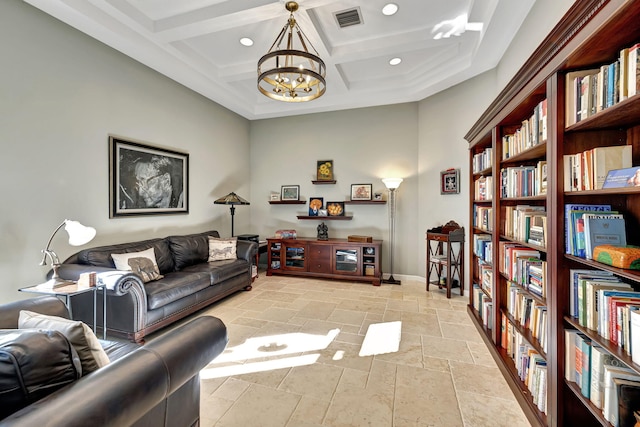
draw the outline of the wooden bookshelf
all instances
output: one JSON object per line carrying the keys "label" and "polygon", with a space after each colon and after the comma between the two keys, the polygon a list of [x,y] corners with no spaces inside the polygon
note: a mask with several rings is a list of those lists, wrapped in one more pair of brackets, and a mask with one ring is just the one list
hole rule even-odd
{"label": "wooden bookshelf", "polygon": [[[568,425],[609,426],[601,411],[585,398],[576,384],[565,380],[565,329],[577,329],[614,357],[640,373],[640,366],[633,363],[628,355],[596,332],[580,326],[578,321],[569,315],[569,269],[587,268],[610,271],[639,292],[640,288],[640,272],[621,269],[565,254],[564,206],[571,203],[588,204],[609,204],[624,215],[627,226],[627,243],[640,245],[640,188],[630,188],[565,192],[563,155],[579,153],[599,146],[632,145],[633,166],[640,165],[640,93],[568,126],[567,108],[567,72],[579,70],[596,69],[617,60],[621,50],[640,42],[640,1],[624,0],[600,0],[591,2],[575,2],[565,15],[466,135],[470,151],[469,197],[470,241],[473,246],[475,235],[486,234],[491,235],[493,264],[492,317],[489,328],[485,327],[479,313],[474,309],[473,291],[470,295],[468,310],[469,314],[531,423],[537,426],[564,426]],[[520,205],[544,206],[546,212],[546,248],[522,242],[525,246],[539,250],[547,266],[546,278],[547,298],[528,295],[538,303],[547,306],[546,352],[529,331],[521,326],[507,310],[510,282],[498,269],[499,242],[518,242],[505,233],[506,208]],[[526,385],[521,381],[516,368],[502,341],[503,320],[518,325],[516,329],[546,360],[546,411],[540,411]],[[508,167],[533,166],[544,160],[547,166],[547,188],[545,194],[523,197],[501,197],[501,170]],[[547,103],[547,135],[545,140],[503,160],[503,137],[518,129],[544,98]],[[475,181],[486,176],[493,176],[492,200],[479,200],[475,192]],[[493,162],[491,167],[474,171],[474,158],[488,149],[492,150]],[[480,282],[478,257],[471,250],[469,288]],[[488,207],[492,209],[491,224],[480,225],[475,221],[478,208],[484,210]]]}

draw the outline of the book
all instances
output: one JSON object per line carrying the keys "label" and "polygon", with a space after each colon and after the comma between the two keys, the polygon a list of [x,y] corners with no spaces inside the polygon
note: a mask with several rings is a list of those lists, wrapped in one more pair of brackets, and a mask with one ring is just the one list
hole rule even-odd
{"label": "book", "polygon": [[611,170],[628,168],[632,167],[632,147],[629,145],[622,145],[618,146],[611,146],[597,147],[592,150],[594,189],[602,189],[608,173]]}
{"label": "book", "polygon": [[636,309],[630,309],[630,330],[631,352],[632,361],[637,364],[640,364],[640,310]]}
{"label": "book", "polygon": [[597,298],[598,310],[598,333],[606,339],[609,340],[614,340],[610,333],[612,329],[610,310],[612,298],[640,298],[640,293],[632,290],[599,290]]}
{"label": "book", "polygon": [[603,290],[632,290],[631,286],[618,280],[615,276],[610,276],[611,280],[607,282],[596,279],[587,279],[585,282],[585,289],[586,301],[585,305],[586,315],[586,328],[597,331],[598,327],[598,291]]}
{"label": "book", "polygon": [[607,204],[565,204],[565,213],[564,217],[565,223],[565,253],[569,254],[573,254],[573,243],[569,243],[573,241],[573,232],[571,229],[572,226],[571,215],[573,211],[611,211],[611,205]]}
{"label": "book", "polygon": [[591,381],[590,400],[597,408],[601,409],[603,404],[604,394],[604,365],[614,363],[615,357],[606,351],[600,346],[594,344],[591,348]]}
{"label": "book", "polygon": [[565,363],[564,367],[565,371],[565,378],[567,381],[576,382],[576,336],[579,332],[574,329],[565,329]]}
{"label": "book", "polygon": [[599,245],[607,244],[617,246],[626,246],[627,242],[626,237],[626,230],[625,221],[621,214],[592,214],[586,213],[583,215],[584,227],[584,253],[587,259],[593,259],[593,248]]}
{"label": "book", "polygon": [[585,337],[582,341],[582,361],[581,384],[581,394],[587,398],[590,398],[591,380],[591,350],[592,346],[590,338]]}
{"label": "book", "polygon": [[570,286],[569,289],[570,295],[569,299],[570,307],[570,313],[572,317],[579,317],[579,302],[578,302],[580,279],[599,279],[603,277],[607,277],[604,280],[610,281],[609,277],[613,277],[613,273],[601,270],[581,269],[571,269],[569,273]]}
{"label": "book", "polygon": [[617,426],[622,427],[634,427],[636,424],[636,418],[634,415],[635,412],[640,411],[640,382],[619,378],[614,378],[613,380],[616,390],[618,400],[617,417]]}
{"label": "book", "polygon": [[604,183],[602,188],[619,188],[636,186],[640,186],[640,167],[630,167],[630,168],[610,170],[607,175]]}
{"label": "book", "polygon": [[575,382],[577,386],[581,389],[582,385],[583,361],[583,357],[582,353],[583,349],[583,340],[588,339],[585,334],[578,332],[580,333],[575,334]]}
{"label": "book", "polygon": [[625,366],[613,366],[605,363],[604,368],[604,391],[603,414],[606,420],[610,422],[614,426],[618,426],[618,396],[615,383],[613,382],[614,378],[624,379],[632,381],[640,381],[640,376],[633,370]]}
{"label": "book", "polygon": [[580,95],[581,93],[579,84],[584,76],[596,74],[601,70],[598,68],[596,69],[591,69],[568,72],[565,77],[566,81],[565,87],[566,89],[566,100],[565,104],[566,108],[565,117],[566,123],[564,124],[568,127],[576,123],[580,106]]}
{"label": "book", "polygon": [[628,82],[627,89],[629,97],[633,96],[640,92],[640,56],[638,53],[640,49],[640,43],[639,43],[629,48],[628,59]]}

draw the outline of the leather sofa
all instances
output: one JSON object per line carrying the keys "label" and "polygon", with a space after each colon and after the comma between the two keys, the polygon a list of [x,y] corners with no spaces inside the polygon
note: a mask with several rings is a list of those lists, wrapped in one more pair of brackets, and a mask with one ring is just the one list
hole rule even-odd
{"label": "leather sofa", "polygon": [[[84,249],[65,260],[59,268],[59,276],[69,280],[78,280],[81,273],[96,272],[100,276],[116,271],[111,254],[138,252],[153,248],[162,279],[144,283],[134,275],[130,274],[118,278],[107,288],[107,331],[109,336],[121,336],[136,342],[142,342],[147,334],[164,327],[240,290],[250,290],[252,281],[252,262],[258,250],[256,242],[237,240],[236,259],[207,262],[209,255],[209,236],[219,237],[218,231],[208,231],[202,233],[172,236],[141,241]],[[92,324],[94,307],[91,292],[71,297],[71,311],[73,319]],[[100,331],[102,325],[102,292],[98,292],[97,317]]]}
{"label": "leather sofa", "polygon": [[[199,425],[200,384],[198,372],[223,351],[227,343],[227,331],[222,321],[212,316],[202,316],[188,323],[155,337],[144,345],[129,342],[99,341],[110,360],[109,364],[28,405],[0,421],[0,426],[75,427],[92,425],[97,426],[158,426],[185,427]],[[0,329],[17,329],[20,309],[49,315],[68,318],[67,307],[55,297],[44,296],[0,305]]]}

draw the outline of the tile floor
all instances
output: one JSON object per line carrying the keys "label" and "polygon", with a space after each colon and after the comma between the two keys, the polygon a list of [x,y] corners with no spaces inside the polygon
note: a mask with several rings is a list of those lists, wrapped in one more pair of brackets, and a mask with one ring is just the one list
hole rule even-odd
{"label": "tile floor", "polygon": [[[221,318],[227,326],[230,340],[226,351],[201,372],[201,427],[259,427],[364,426],[380,427],[473,426],[530,426],[466,312],[467,297],[458,294],[448,301],[440,290],[425,291],[423,282],[403,281],[402,285],[384,285],[375,288],[369,284],[286,277],[266,277],[263,272],[255,282],[252,291],[238,293],[203,312]],[[359,353],[370,323],[401,321],[401,338],[398,351],[361,357]],[[398,337],[391,334],[382,338],[380,344],[393,347]]]}

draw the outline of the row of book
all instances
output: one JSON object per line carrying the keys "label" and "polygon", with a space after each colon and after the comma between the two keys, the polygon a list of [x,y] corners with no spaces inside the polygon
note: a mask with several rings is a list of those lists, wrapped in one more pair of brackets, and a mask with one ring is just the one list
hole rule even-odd
{"label": "row of book", "polygon": [[486,263],[492,263],[492,236],[488,234],[473,234],[473,253],[482,261]]}
{"label": "row of book", "polygon": [[475,154],[473,157],[473,173],[479,173],[491,167],[493,163],[493,148],[488,146],[483,152]]}
{"label": "row of book", "polygon": [[475,200],[480,200],[485,201],[492,200],[493,196],[493,176],[486,176],[475,180],[474,185],[474,196]]}
{"label": "row of book", "polygon": [[547,398],[547,363],[545,358],[536,350],[531,345],[508,320],[503,313],[501,345],[513,360],[519,376],[531,394],[533,402],[541,412],[546,414]]}
{"label": "row of book", "polygon": [[578,269],[571,269],[570,274],[570,314],[577,319],[580,325],[596,332],[614,345],[620,347],[624,353],[629,354],[634,362],[640,364],[640,292],[635,291],[629,284],[623,282],[616,276],[609,272],[596,270]]}
{"label": "row of book", "polygon": [[493,317],[493,303],[491,298],[483,292],[482,288],[479,284],[475,283],[473,285],[473,302],[474,308],[482,320],[484,327],[488,329],[492,329]]}
{"label": "row of book", "polygon": [[620,50],[618,60],[589,69],[570,72],[566,74],[566,115],[565,120],[566,126],[570,126],[620,102],[640,92],[640,58],[638,54],[640,43]]}
{"label": "row of book", "polygon": [[611,210],[611,204],[566,204],[565,209],[565,253],[588,259],[593,259],[593,250],[596,246],[605,244],[617,246],[627,246],[625,220],[622,214]]}
{"label": "row of book", "polygon": [[589,399],[595,407],[601,410],[605,419],[615,427],[632,427],[637,424],[633,413],[640,410],[640,375],[636,372],[621,362],[602,347],[593,342],[584,334],[574,329],[565,329],[565,379],[570,382],[574,382],[584,397]]}
{"label": "row of book", "polygon": [[493,210],[491,207],[474,205],[473,210],[474,208],[473,227],[491,232],[493,229]]}
{"label": "row of book", "polygon": [[547,188],[547,161],[540,161],[534,166],[525,166],[509,167],[501,169],[500,178],[501,178],[500,193],[501,198],[520,197],[534,196],[546,194]]}
{"label": "row of book", "polygon": [[546,244],[547,224],[545,206],[525,205],[518,205],[514,206],[505,206],[505,215],[504,234],[509,237],[526,243],[538,245],[544,247]]}
{"label": "row of book", "polygon": [[502,159],[505,160],[513,157],[541,143],[546,142],[547,138],[547,100],[545,99],[538,104],[534,109],[532,116],[528,119],[523,121],[521,127],[511,133],[503,135],[502,140]]}
{"label": "row of book", "polygon": [[516,321],[523,327],[529,330],[532,336],[537,339],[545,353],[547,350],[547,307],[537,302],[528,294],[523,291],[521,287],[512,284],[509,288],[509,293],[507,299],[507,310]]}
{"label": "row of book", "polygon": [[498,271],[511,281],[518,284],[522,283],[521,277],[523,273],[521,260],[526,259],[540,259],[540,251],[513,242],[501,241],[498,248]]}
{"label": "row of book", "polygon": [[564,180],[564,191],[567,192],[602,189],[605,184],[608,173],[613,170],[628,168],[632,167],[632,147],[629,145],[619,145],[617,146],[606,146],[598,147],[575,154],[567,154],[563,156]]}

